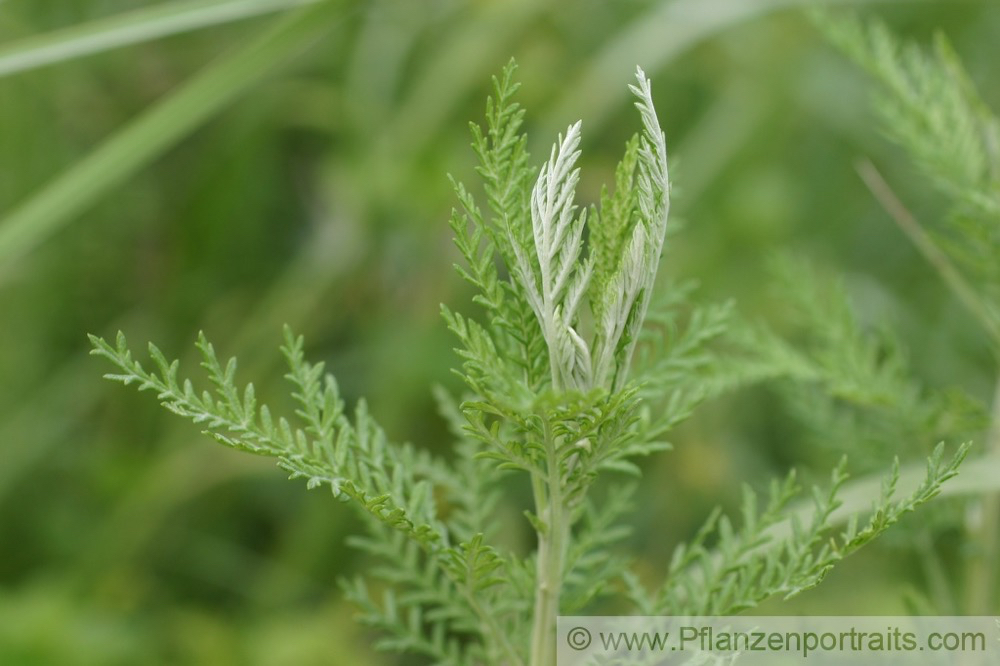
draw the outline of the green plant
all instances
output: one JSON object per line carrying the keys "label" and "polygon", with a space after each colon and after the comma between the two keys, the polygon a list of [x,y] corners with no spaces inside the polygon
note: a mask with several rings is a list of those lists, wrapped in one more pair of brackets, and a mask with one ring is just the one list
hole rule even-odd
{"label": "green plant", "polygon": [[[925,478],[912,492],[897,500],[898,464],[889,472],[867,520],[854,515],[842,532],[834,531],[847,462],[835,467],[828,490],[813,489],[807,520],[800,520],[792,502],[800,490],[793,474],[772,485],[762,508],[751,489],[745,489],[739,528],[715,511],[690,543],[677,548],[663,584],[649,591],[635,574],[624,574],[612,547],[626,532],[615,527],[628,508],[632,486],[598,481],[616,474],[639,474],[635,459],[669,448],[662,437],[706,398],[749,381],[772,376],[816,377],[808,360],[766,332],[739,325],[729,305],[692,306],[689,288],[675,285],[654,301],[654,284],[666,234],[669,194],[666,147],[646,77],[639,69],[634,91],[644,130],[628,142],[611,191],[602,192],[600,207],[580,208],[575,202],[581,124],[570,125],[536,175],[528,157],[512,63],[495,81],[495,94],[487,103],[487,128],[471,127],[488,207],[481,208],[471,190],[455,182],[461,210],[451,215],[456,244],[466,263],[458,272],[478,290],[474,298],[486,315],[481,320],[443,308],[444,319],[459,340],[460,374],[468,389],[460,405],[439,391],[440,404],[457,438],[454,459],[440,460],[412,446],[390,443],[361,402],[349,417],[332,376],[305,360],[303,340],[286,328],[284,350],[297,407],[294,419],[275,415],[257,400],[253,386],[237,387],[235,358],[223,364],[203,334],[197,345],[213,389],[203,391],[179,377],[179,367],[151,343],[152,371],[135,360],[122,333],[114,345],[92,335],[93,351],[119,367],[109,378],[155,392],[164,407],[203,426],[220,444],[277,459],[280,467],[312,488],[324,485],[362,511],[368,532],[352,542],[376,559],[370,577],[380,581],[381,598],[360,578],[344,586],[362,610],[362,620],[384,632],[380,647],[420,654],[439,664],[552,664],[555,658],[555,616],[589,607],[623,589],[634,610],[649,614],[728,614],[751,608],[772,595],[790,596],[818,584],[836,562],[872,540],[909,511],[933,497],[956,472],[967,448],[946,461],[941,445],[929,456]],[[534,506],[524,513],[538,540],[526,553],[501,542],[495,510],[513,472],[528,477]],[[631,367],[638,353],[642,369]]]}
{"label": "green plant", "polygon": [[[939,31],[930,50],[900,40],[880,21],[863,22],[856,17],[836,18],[820,13],[815,16],[831,41],[867,71],[880,87],[875,106],[883,134],[904,149],[918,172],[945,198],[949,209],[928,230],[905,205],[870,160],[859,164],[860,175],[874,195],[983,331],[993,357],[992,371],[995,383],[992,403],[981,410],[988,414],[983,447],[987,456],[1000,454],[1000,373],[995,362],[1000,356],[1000,119],[983,100],[947,38]],[[1000,494],[990,493],[973,501],[979,506],[968,514],[969,556],[965,566],[967,591],[961,605],[968,614],[992,614],[998,582],[996,562],[1000,554]]]}

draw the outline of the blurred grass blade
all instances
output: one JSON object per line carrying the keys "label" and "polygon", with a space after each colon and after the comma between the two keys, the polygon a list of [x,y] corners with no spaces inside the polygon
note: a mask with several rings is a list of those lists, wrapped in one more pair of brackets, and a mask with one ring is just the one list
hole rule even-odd
{"label": "blurred grass blade", "polygon": [[989,305],[959,270],[947,254],[921,225],[910,210],[905,206],[878,170],[870,160],[864,159],[857,164],[856,168],[862,180],[882,207],[934,269],[959,301],[991,337],[995,345],[1000,349],[1000,324]]}
{"label": "blurred grass blade", "polygon": [[9,75],[75,58],[188,31],[240,20],[316,2],[318,0],[194,0],[162,4],[23,39],[0,47],[0,78]]}
{"label": "blurred grass blade", "polygon": [[651,9],[621,29],[596,53],[590,58],[577,76],[562,88],[566,91],[555,104],[546,124],[551,127],[560,127],[581,108],[587,109],[586,122],[592,131],[603,124],[628,92],[616,84],[639,64],[648,71],[654,72],[671,60],[706,39],[731,27],[780,10],[819,4],[862,4],[866,2],[910,2],[915,0],[783,0],[677,0],[653,4]]}
{"label": "blurred grass blade", "polygon": [[282,20],[262,36],[205,69],[164,100],[157,103],[43,188],[0,222],[0,264],[8,265],[12,260],[24,254],[182,138],[189,134],[247,90],[330,31],[334,25],[332,9],[340,3],[328,0],[315,6],[306,8]]}

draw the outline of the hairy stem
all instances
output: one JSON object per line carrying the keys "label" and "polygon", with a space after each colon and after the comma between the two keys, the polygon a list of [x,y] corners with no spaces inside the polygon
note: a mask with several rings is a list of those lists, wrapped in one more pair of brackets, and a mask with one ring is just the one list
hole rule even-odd
{"label": "hairy stem", "polygon": [[536,514],[542,524],[538,534],[538,550],[536,574],[536,594],[532,634],[530,666],[550,666],[555,663],[556,647],[556,621],[559,611],[560,595],[569,535],[569,514],[563,493],[562,480],[557,452],[557,439],[553,436],[549,423],[544,421],[544,441],[548,474],[546,479],[536,479],[534,483]]}

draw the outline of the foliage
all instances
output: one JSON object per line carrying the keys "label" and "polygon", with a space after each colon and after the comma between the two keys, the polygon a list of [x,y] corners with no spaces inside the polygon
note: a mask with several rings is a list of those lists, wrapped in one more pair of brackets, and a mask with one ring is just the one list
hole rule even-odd
{"label": "foliage", "polygon": [[[457,407],[444,395],[440,399],[459,439],[454,460],[442,460],[408,445],[390,444],[361,401],[349,419],[334,378],[304,358],[303,340],[286,329],[284,349],[298,420],[276,416],[257,400],[253,385],[237,386],[235,360],[222,364],[204,335],[197,344],[213,390],[199,392],[154,345],[149,347],[153,371],[135,360],[122,333],[114,345],[92,336],[93,351],[119,367],[109,378],[154,392],[166,409],[200,424],[222,445],[275,458],[281,468],[311,487],[326,486],[361,512],[367,532],[352,542],[372,557],[375,585],[356,578],[344,587],[362,610],[361,620],[384,633],[380,647],[423,655],[436,664],[550,664],[554,658],[555,618],[612,592],[620,568],[609,547],[625,533],[613,526],[629,505],[630,486],[612,492],[602,503],[595,500],[594,483],[612,473],[637,472],[636,459],[667,448],[663,436],[705,398],[750,381],[806,370],[814,378],[826,370],[828,389],[837,396],[872,390],[867,374],[854,384],[854,371],[892,378],[896,365],[873,363],[865,341],[833,338],[839,353],[860,354],[857,365],[839,370],[821,354],[804,361],[780,341],[757,347],[746,340],[768,335],[731,323],[731,305],[693,307],[683,328],[676,323],[690,291],[680,288],[654,308],[654,285],[666,235],[670,193],[665,137],[657,119],[649,81],[640,68],[633,90],[643,131],[627,142],[612,194],[604,190],[600,210],[575,204],[582,124],[571,123],[535,176],[528,157],[512,63],[495,80],[485,129],[472,128],[484,184],[485,210],[467,186],[454,184],[461,207],[450,222],[466,264],[458,272],[479,291],[473,299],[486,311],[484,320],[443,308],[444,318],[457,340],[467,394]],[[895,498],[899,463],[887,477],[869,518],[854,517],[840,535],[830,538],[847,463],[836,467],[827,490],[814,489],[811,516],[803,523],[789,507],[798,490],[793,477],[774,485],[763,510],[751,490],[744,495],[740,529],[715,512],[692,543],[677,550],[662,588],[645,593],[635,575],[624,578],[638,609],[648,612],[738,612],[776,594],[789,596],[817,585],[837,561],[873,540],[907,513],[935,496],[965,458],[966,446],[946,461],[940,445],[929,458],[924,482],[906,498]],[[529,480],[535,505],[525,513],[537,546],[525,555],[496,539],[497,481],[505,470],[515,470]],[[647,318],[659,324],[663,338],[642,331]],[[666,404],[665,417],[653,412],[658,400]],[[632,371],[634,356],[642,359],[642,371]]]}
{"label": "foliage", "polygon": [[[917,168],[953,205],[948,217],[931,234],[932,245],[951,261],[963,278],[974,286],[976,294],[966,301],[995,343],[1000,344],[1000,199],[1000,120],[980,96],[944,33],[937,33],[931,52],[911,43],[902,43],[877,19],[866,23],[855,17],[819,20],[831,40],[868,71],[882,87],[875,106],[884,132],[896,143],[904,147]],[[953,269],[936,261],[938,271],[947,272]]]}
{"label": "foliage", "polygon": [[[832,19],[819,14],[819,22],[833,42],[869,72],[882,86],[876,106],[883,131],[906,151],[917,168],[947,200],[951,211],[927,232],[872,164],[864,163],[860,171],[870,189],[986,334],[991,345],[994,396],[979,429],[985,432],[982,443],[987,455],[1000,453],[1000,375],[995,362],[1000,352],[1000,139],[1000,119],[984,102],[944,34],[938,32],[932,51],[898,40],[882,22],[864,23],[855,17]],[[1000,494],[992,493],[981,498],[964,526],[970,538],[970,555],[964,565],[966,592],[960,604],[968,614],[992,613],[998,582],[995,563],[1000,554]],[[916,414],[941,414],[943,410],[924,409]]]}

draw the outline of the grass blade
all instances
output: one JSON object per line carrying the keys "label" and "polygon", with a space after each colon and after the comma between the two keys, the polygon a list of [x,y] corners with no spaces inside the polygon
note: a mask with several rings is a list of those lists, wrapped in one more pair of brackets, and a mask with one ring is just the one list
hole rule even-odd
{"label": "grass blade", "polygon": [[340,3],[325,2],[303,9],[281,21],[262,36],[205,69],[164,100],[157,103],[35,194],[0,221],[0,263],[7,264],[26,253],[111,190],[224,108],[236,98],[325,35],[334,25],[332,10]]}
{"label": "grass blade", "polygon": [[[573,80],[564,86],[565,93],[553,106],[547,126],[560,126],[580,108],[588,109],[586,120],[591,132],[605,122],[627,94],[613,84],[635,68],[637,63],[651,73],[702,41],[729,28],[779,10],[811,6],[809,0],[759,0],[753,3],[742,0],[676,0],[654,4],[651,9],[620,30],[591,57]],[[818,0],[818,4],[861,4],[864,0]],[[866,0],[870,2],[908,2],[913,0]]]}
{"label": "grass blade", "polygon": [[250,18],[313,3],[318,0],[192,0],[153,6],[23,39],[0,47],[0,78],[13,74],[87,55],[180,33]]}

